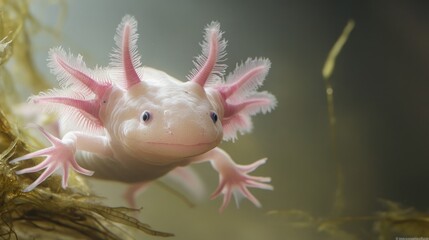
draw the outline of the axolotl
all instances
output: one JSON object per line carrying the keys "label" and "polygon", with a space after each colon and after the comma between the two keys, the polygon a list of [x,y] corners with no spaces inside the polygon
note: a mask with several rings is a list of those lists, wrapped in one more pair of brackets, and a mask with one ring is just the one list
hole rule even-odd
{"label": "axolotl", "polygon": [[223,195],[222,211],[229,203],[232,195],[238,200],[245,197],[259,207],[260,203],[248,189],[249,187],[269,190],[273,189],[270,178],[248,175],[267,160],[262,159],[248,165],[237,165],[226,152],[217,147],[222,140],[234,140],[238,133],[244,134],[250,132],[252,128],[251,116],[271,111],[277,104],[275,97],[270,93],[256,91],[262,85],[270,67],[270,60],[263,58],[249,59],[240,65],[228,76],[224,77],[226,66],[223,62],[227,43],[223,38],[219,23],[213,22],[206,26],[201,55],[195,58],[194,67],[184,82],[176,79],[164,72],[142,65],[137,48],[137,22],[134,17],[126,15],[118,27],[114,39],[116,44],[108,67],[91,69],[86,66],[81,55],[76,57],[59,47],[51,49],[49,53],[48,65],[59,81],[60,88],[48,90],[30,98],[30,103],[39,104],[44,111],[57,113],[61,123],[68,126],[68,131],[62,134],[62,138],[53,134],[39,126],[40,130],[49,141],[51,146],[14,159],[13,163],[42,156],[46,157],[42,162],[35,166],[19,170],[17,174],[33,173],[45,169],[37,179],[23,191],[31,191],[55,172],[62,174],[62,187],[67,189],[69,173],[72,169],[81,174],[130,184],[125,196],[130,204],[134,205],[137,192],[153,181],[169,173],[176,174],[183,181],[189,181],[190,172],[182,169],[189,164],[209,161],[213,167],[219,174],[219,185],[213,193],[212,198]]}

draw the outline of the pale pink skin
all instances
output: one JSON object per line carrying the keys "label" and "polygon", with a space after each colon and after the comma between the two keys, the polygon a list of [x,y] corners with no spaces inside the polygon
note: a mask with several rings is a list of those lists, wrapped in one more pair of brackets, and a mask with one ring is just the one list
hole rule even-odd
{"label": "pale pink skin", "polygon": [[257,92],[269,70],[270,62],[266,59],[249,59],[224,80],[225,65],[220,63],[223,59],[226,42],[222,37],[218,24],[214,22],[206,27],[205,40],[202,45],[203,53],[195,59],[195,68],[188,77],[188,81],[182,82],[161,71],[141,66],[136,44],[137,40],[137,23],[133,17],[125,16],[118,28],[115,38],[117,47],[112,55],[112,61],[108,68],[87,69],[80,55],[76,58],[59,48],[50,51],[50,66],[53,73],[57,75],[62,89],[54,89],[31,98],[32,102],[41,105],[47,111],[59,113],[60,121],[69,131],[60,139],[39,127],[53,146],[13,159],[13,163],[40,156],[48,157],[38,165],[18,171],[18,174],[35,172],[45,169],[38,179],[23,191],[30,191],[41,183],[58,169],[62,170],[62,187],[67,188],[69,170],[72,169],[82,174],[131,184],[125,195],[130,205],[136,206],[135,199],[137,192],[145,187],[152,181],[168,173],[194,190],[198,190],[194,183],[199,179],[186,166],[193,163],[209,161],[219,174],[219,185],[212,195],[212,199],[223,193],[223,201],[221,211],[228,205],[233,193],[237,201],[244,196],[259,207],[261,203],[249,192],[248,187],[271,190],[270,178],[247,175],[266,162],[265,158],[248,165],[237,165],[228,154],[216,146],[223,140],[235,139],[238,131],[242,134],[250,132],[252,127],[251,116],[260,112],[267,112],[274,108],[276,103],[274,96],[266,92]]}

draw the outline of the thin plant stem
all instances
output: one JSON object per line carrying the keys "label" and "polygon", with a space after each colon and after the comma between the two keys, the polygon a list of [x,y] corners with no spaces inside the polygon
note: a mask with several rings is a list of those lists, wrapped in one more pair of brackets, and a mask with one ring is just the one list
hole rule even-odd
{"label": "thin plant stem", "polygon": [[342,164],[337,155],[337,144],[336,121],[336,116],[334,106],[334,91],[331,79],[332,74],[335,66],[335,62],[337,57],[341,51],[355,25],[354,20],[350,19],[344,28],[342,33],[333,46],[330,51],[325,62],[324,66],[322,70],[322,74],[324,81],[327,101],[328,115],[330,130],[330,138],[331,152],[333,160],[337,166],[337,187],[335,192],[333,210],[333,215],[339,215],[343,211],[345,203],[344,202],[344,175],[343,171]]}

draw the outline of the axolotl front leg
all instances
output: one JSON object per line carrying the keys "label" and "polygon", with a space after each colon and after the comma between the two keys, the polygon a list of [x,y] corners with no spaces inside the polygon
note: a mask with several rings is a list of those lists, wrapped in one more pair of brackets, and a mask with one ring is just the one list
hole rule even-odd
{"label": "axolotl front leg", "polygon": [[273,187],[267,183],[271,181],[271,178],[267,177],[252,176],[248,174],[253,171],[266,162],[266,157],[248,165],[242,165],[236,164],[226,152],[219,148],[215,148],[210,151],[190,159],[191,162],[196,163],[210,161],[213,167],[219,174],[219,184],[215,191],[212,193],[211,198],[213,199],[217,197],[221,194],[223,194],[223,202],[220,209],[221,212],[227,207],[231,199],[232,195],[234,195],[237,205],[242,198],[248,198],[255,206],[260,207],[261,205],[257,199],[248,189],[248,187],[269,190],[273,190]]}
{"label": "axolotl front leg", "polygon": [[67,189],[68,183],[69,169],[73,169],[75,171],[84,175],[91,176],[94,172],[81,167],[77,162],[75,158],[76,150],[86,151],[96,153],[102,156],[109,156],[111,153],[107,138],[102,136],[94,136],[80,132],[70,132],[64,135],[63,139],[60,139],[45,131],[43,128],[39,127],[44,136],[48,139],[52,146],[36,151],[14,159],[11,163],[16,163],[25,160],[37,157],[45,156],[47,158],[37,165],[32,167],[21,170],[16,172],[17,174],[21,174],[37,172],[45,169],[44,171],[34,182],[24,189],[24,193],[32,190],[45,180],[57,170],[61,168],[62,178],[62,187]]}

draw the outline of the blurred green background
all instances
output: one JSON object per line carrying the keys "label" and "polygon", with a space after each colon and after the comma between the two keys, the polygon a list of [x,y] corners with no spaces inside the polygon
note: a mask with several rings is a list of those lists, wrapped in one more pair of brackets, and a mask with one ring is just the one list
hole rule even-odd
{"label": "blurred green background", "polygon": [[[192,66],[193,57],[199,54],[203,27],[213,20],[219,21],[229,43],[227,61],[230,71],[240,62],[248,57],[264,56],[272,60],[272,68],[263,88],[275,94],[280,103],[273,113],[254,117],[254,131],[235,142],[222,143],[222,147],[239,163],[249,163],[268,156],[268,163],[256,171],[255,175],[272,176],[275,191],[253,190],[263,204],[260,210],[244,200],[238,210],[233,204],[221,215],[217,210],[221,203],[219,199],[210,202],[208,197],[217,185],[218,177],[208,164],[196,166],[207,188],[207,199],[191,209],[172,194],[155,185],[138,199],[143,208],[141,215],[143,220],[157,229],[176,233],[175,239],[326,239],[323,234],[290,227],[282,216],[266,215],[271,210],[301,209],[316,216],[330,216],[333,206],[337,169],[330,150],[330,137],[325,90],[321,72],[326,56],[348,20],[354,18],[356,26],[338,59],[332,78],[334,86],[338,141],[338,159],[343,163],[345,207],[343,214],[347,216],[369,215],[380,209],[379,198],[389,199],[425,210],[428,204],[429,134],[429,2],[425,1],[261,1],[253,0],[231,1],[223,0],[209,1],[187,0],[176,1],[144,0],[111,1],[91,0],[69,0],[64,23],[61,28],[62,39],[57,42],[42,34],[34,36],[33,41],[36,47],[36,61],[39,68],[54,85],[54,79],[46,67],[47,50],[59,44],[75,53],[83,54],[88,66],[107,66],[117,25],[125,14],[135,15],[139,23],[139,47],[143,64],[165,71],[176,78],[184,80]],[[97,194],[106,198],[105,202],[112,206],[124,206],[121,196],[125,188],[123,184],[91,180],[89,182]],[[52,6],[43,1],[33,1],[31,11],[47,25],[56,25],[61,10],[57,6]]]}

